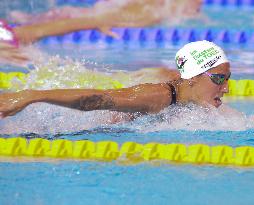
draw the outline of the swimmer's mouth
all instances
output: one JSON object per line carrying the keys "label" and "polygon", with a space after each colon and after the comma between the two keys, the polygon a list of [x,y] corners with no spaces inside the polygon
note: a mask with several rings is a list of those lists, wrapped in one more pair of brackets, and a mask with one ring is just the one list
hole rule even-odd
{"label": "swimmer's mouth", "polygon": [[216,105],[216,107],[219,107],[222,103],[222,101],[220,97],[216,97],[214,98]]}

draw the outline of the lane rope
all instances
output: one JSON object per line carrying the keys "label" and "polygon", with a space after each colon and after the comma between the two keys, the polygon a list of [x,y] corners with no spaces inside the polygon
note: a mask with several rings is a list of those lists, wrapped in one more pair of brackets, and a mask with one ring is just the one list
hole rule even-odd
{"label": "lane rope", "polygon": [[[252,0],[203,0],[203,5],[208,5],[206,6],[215,5],[219,5],[224,7],[229,6],[235,6],[239,7],[244,6],[254,6],[254,1]],[[60,5],[65,5],[66,3],[71,4],[75,4],[73,5],[80,4],[85,4],[83,3],[90,5],[94,4],[100,0],[57,0],[57,4]]]}
{"label": "lane rope", "polygon": [[107,45],[117,45],[121,44],[135,46],[147,46],[147,43],[155,43],[155,45],[160,45],[175,44],[191,42],[199,40],[205,40],[212,41],[218,44],[222,43],[226,44],[235,45],[233,44],[242,45],[252,45],[253,41],[254,32],[251,30],[240,30],[224,29],[200,28],[196,29],[192,28],[152,28],[149,27],[145,28],[114,28],[111,30],[119,35],[120,39],[115,39],[99,32],[100,31],[94,30],[82,30],[77,32],[73,32],[68,34],[43,38],[40,42],[45,45],[49,45],[74,44],[90,43],[93,44],[100,43],[104,43]]}
{"label": "lane rope", "polygon": [[164,144],[155,142],[151,142],[146,144],[141,144],[134,142],[126,142],[121,145],[113,141],[103,141],[95,142],[87,140],[73,141],[62,139],[58,139],[50,141],[46,139],[38,138],[29,140],[19,137],[14,138],[0,138],[0,156],[5,157],[42,157],[64,159],[94,160],[99,161],[106,161],[121,160],[131,162],[141,162],[157,160],[161,160],[170,163],[184,163],[200,165],[204,164],[238,166],[254,166],[254,147],[250,146],[231,147],[226,145],[221,145],[211,146],[204,144],[193,144],[189,145],[181,144]]}

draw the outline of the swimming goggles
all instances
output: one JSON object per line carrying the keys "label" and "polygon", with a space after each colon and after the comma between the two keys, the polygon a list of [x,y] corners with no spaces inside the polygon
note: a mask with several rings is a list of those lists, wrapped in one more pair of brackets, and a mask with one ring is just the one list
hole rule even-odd
{"label": "swimming goggles", "polygon": [[204,73],[209,76],[213,83],[216,83],[214,84],[220,85],[224,84],[225,81],[229,80],[229,79],[231,75],[231,72],[227,78],[225,74],[214,74],[207,72]]}

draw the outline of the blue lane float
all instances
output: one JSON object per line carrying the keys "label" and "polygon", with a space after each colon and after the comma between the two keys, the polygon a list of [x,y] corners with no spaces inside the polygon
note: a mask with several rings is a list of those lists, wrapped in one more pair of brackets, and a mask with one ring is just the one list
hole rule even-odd
{"label": "blue lane float", "polygon": [[57,5],[68,4],[85,4],[83,3],[90,5],[95,3],[99,0],[58,0],[56,1]]}
{"label": "blue lane float", "polygon": [[[203,0],[203,4],[206,5],[219,5],[224,7],[225,6],[238,6],[236,7],[245,6],[254,6],[254,0]],[[99,1],[100,0],[57,0],[57,4],[59,5],[68,4],[83,4],[92,5]]]}
{"label": "blue lane float", "polygon": [[212,5],[229,6],[238,6],[236,7],[245,6],[254,6],[254,0],[203,0],[203,4],[208,5]]}
{"label": "blue lane float", "polygon": [[171,28],[116,28],[112,30],[119,35],[120,39],[115,39],[109,36],[103,34],[96,30],[92,30],[80,31],[60,36],[54,36],[42,39],[41,42],[44,44],[69,44],[67,43],[76,44],[89,44],[104,43],[108,45],[114,45],[112,44],[122,43],[126,44],[131,43],[139,43],[144,46],[146,43],[165,44],[173,44],[191,42],[199,40],[205,40],[212,41],[217,43],[232,44],[236,44],[243,45],[247,44],[251,46],[254,40],[254,31],[248,31],[225,30],[205,29],[193,29]]}

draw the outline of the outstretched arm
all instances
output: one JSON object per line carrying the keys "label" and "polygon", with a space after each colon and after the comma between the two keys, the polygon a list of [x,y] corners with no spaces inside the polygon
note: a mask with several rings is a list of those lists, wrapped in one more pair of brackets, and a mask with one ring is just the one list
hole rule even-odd
{"label": "outstretched arm", "polygon": [[[34,18],[38,23],[40,19],[44,23],[40,23],[26,26],[22,26],[15,29],[22,42],[27,43],[33,42],[43,37],[54,35],[58,35],[79,30],[88,29],[99,29],[104,33],[113,37],[117,37],[117,35],[109,30],[112,27],[140,27],[151,26],[160,23],[164,20],[180,14],[184,16],[191,16],[199,12],[200,6],[203,4],[201,0],[192,1],[191,6],[187,0],[177,1],[173,1],[168,3],[163,0],[134,0],[130,1],[127,1],[120,4],[115,3],[118,1],[105,1],[99,2],[93,7],[84,11],[84,8],[79,8],[71,7],[58,9],[54,17],[48,17],[48,14],[55,11],[51,11],[47,14],[39,15],[42,17],[35,16]],[[45,22],[45,18],[48,18],[48,22]],[[32,14],[31,18],[33,18]]]}
{"label": "outstretched arm", "polygon": [[51,22],[40,23],[38,24],[28,25],[16,27],[15,26],[14,31],[20,42],[24,44],[31,43],[40,39],[44,37],[56,35],[61,35],[63,34],[81,30],[92,29],[98,29],[102,31],[104,33],[113,37],[117,38],[116,34],[110,31],[110,26],[112,25],[104,25],[104,24],[101,18],[93,17],[81,17],[83,18],[68,19],[51,21]]}
{"label": "outstretched arm", "polygon": [[37,102],[44,102],[58,105],[66,107],[85,111],[98,110],[108,110],[124,112],[129,112],[154,113],[158,112],[169,105],[171,101],[171,92],[169,92],[168,84],[145,84],[117,90],[109,90],[79,89],[46,90],[42,91],[29,90],[16,93],[6,93],[0,95],[0,117],[4,117],[16,114],[30,104]]}

